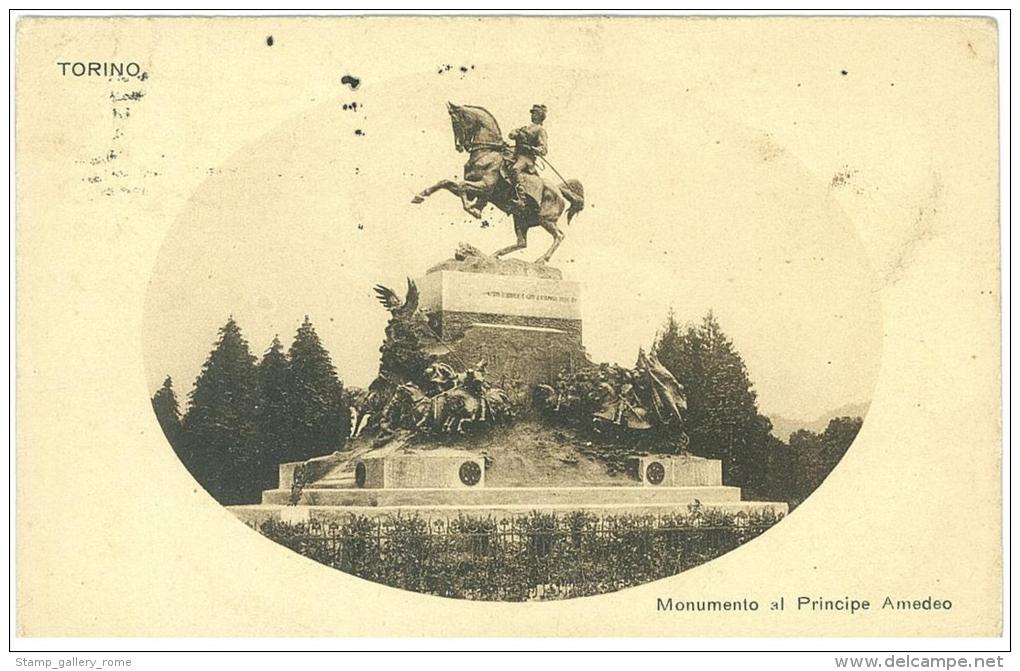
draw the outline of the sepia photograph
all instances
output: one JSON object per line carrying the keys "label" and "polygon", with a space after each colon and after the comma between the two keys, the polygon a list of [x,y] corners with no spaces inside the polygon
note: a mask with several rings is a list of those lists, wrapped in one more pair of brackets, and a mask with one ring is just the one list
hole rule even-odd
{"label": "sepia photograph", "polygon": [[982,16],[22,16],[12,26],[16,372],[15,485],[16,639],[76,637],[631,637],[974,638],[968,649],[987,650],[1004,634],[1002,387],[999,120],[1000,21]]}
{"label": "sepia photograph", "polygon": [[[444,102],[408,115],[417,83],[370,97],[352,85],[348,103],[326,105],[244,153],[240,164],[215,169],[192,204],[167,236],[150,283],[146,309],[147,362],[155,416],[181,462],[212,497],[266,536],[317,561],[384,584],[445,596],[503,600],[562,598],[615,590],[697,566],[763,533],[811,494],[850,447],[865,417],[880,355],[881,316],[868,265],[844,215],[825,198],[832,184],[815,183],[767,145],[763,168],[735,154],[743,148],[739,128],[706,129],[691,112],[651,140],[685,145],[690,166],[625,188],[613,175],[638,170],[645,151],[633,109],[620,110],[604,161],[584,161],[589,188],[555,168],[597,138],[599,127],[564,128],[559,157],[551,134],[570,119],[547,123],[549,104],[517,105],[523,125],[505,132],[485,106]],[[358,178],[372,179],[374,152],[405,168],[384,193],[358,193]],[[746,223],[725,246],[715,235],[778,196],[791,204],[776,221]],[[578,111],[609,83],[597,79],[573,88],[574,104],[558,96],[553,76],[540,92]],[[795,194],[761,193],[776,173],[805,180]],[[335,186],[353,180],[353,202],[383,202],[346,213]],[[689,205],[674,236],[676,207],[664,207],[650,193],[672,194]],[[292,229],[286,218],[296,195],[317,203]],[[653,92],[644,96],[652,118],[677,106]],[[463,172],[406,197],[429,176],[461,168]],[[720,183],[697,178],[705,171],[724,181],[729,203],[713,198]],[[496,96],[506,80],[496,76],[488,86]],[[771,304],[773,317],[762,319],[761,304]],[[254,195],[249,184],[273,185]],[[331,166],[309,175],[308,165]]]}

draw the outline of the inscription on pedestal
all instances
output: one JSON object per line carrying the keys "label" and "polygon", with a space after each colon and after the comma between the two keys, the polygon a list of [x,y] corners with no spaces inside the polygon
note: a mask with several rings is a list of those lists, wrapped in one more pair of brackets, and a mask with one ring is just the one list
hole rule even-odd
{"label": "inscription on pedestal", "polygon": [[484,314],[509,315],[545,319],[580,320],[580,286],[576,282],[561,280],[439,270],[427,274],[418,282],[421,293],[421,308],[429,312],[454,312]]}

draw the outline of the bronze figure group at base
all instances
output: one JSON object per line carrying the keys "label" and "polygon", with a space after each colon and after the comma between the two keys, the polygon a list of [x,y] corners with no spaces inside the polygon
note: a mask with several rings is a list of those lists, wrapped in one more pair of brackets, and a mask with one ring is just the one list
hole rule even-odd
{"label": "bronze figure group at base", "polygon": [[369,394],[377,393],[381,402],[373,420],[370,412],[358,425],[352,427],[353,436],[366,429],[384,438],[401,431],[462,434],[467,430],[498,424],[506,424],[512,421],[516,413],[514,406],[506,392],[489,384],[485,377],[485,361],[458,374],[447,364],[435,362],[426,369],[428,383],[423,387],[411,382],[394,383],[379,377],[369,390]]}
{"label": "bronze figure group at base", "polygon": [[[418,307],[418,289],[410,279],[404,301],[387,287],[375,287],[380,302],[390,311],[379,374],[366,391],[355,390],[350,393],[351,437],[366,433],[385,439],[401,431],[437,434],[458,434],[512,422],[522,409],[509,393],[487,381],[485,360],[457,371],[452,364],[440,359],[440,353],[448,354],[447,360],[459,360],[454,350],[437,335]],[[530,390],[531,407],[548,417],[587,426],[598,432],[639,432],[666,427],[674,428],[678,451],[686,449],[688,440],[682,429],[687,405],[683,387],[656,357],[641,351],[632,370],[618,365],[585,363],[574,371],[563,369],[551,384],[537,384]]]}
{"label": "bronze figure group at base", "polygon": [[[614,364],[604,364],[588,366],[575,372],[561,371],[553,385],[537,384],[533,393],[533,403],[546,414],[577,424],[589,425],[597,432],[618,431],[643,431],[670,426],[681,428],[687,407],[683,387],[655,357],[642,351],[634,368],[630,369]],[[680,449],[686,449],[690,439],[679,429],[676,433]]]}
{"label": "bronze figure group at base", "polygon": [[510,422],[515,414],[514,405],[505,391],[491,385],[486,378],[486,361],[481,361],[458,372],[451,365],[440,360],[441,355],[454,353],[431,327],[418,305],[419,293],[414,282],[408,278],[408,290],[402,301],[392,289],[380,285],[375,288],[378,299],[391,315],[385,330],[379,374],[366,390],[350,390],[351,437],[366,433],[387,437],[399,431],[442,433],[464,433],[465,429]]}

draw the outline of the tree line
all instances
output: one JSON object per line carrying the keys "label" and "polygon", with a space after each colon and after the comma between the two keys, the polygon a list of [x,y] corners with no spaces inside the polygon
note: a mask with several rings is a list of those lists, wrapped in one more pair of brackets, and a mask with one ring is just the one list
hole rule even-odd
{"label": "tree line", "polygon": [[249,345],[232,316],[218,332],[218,337],[191,390],[187,409],[183,416],[170,376],[152,398],[152,404],[160,425],[176,453],[198,482],[221,504],[258,503],[262,490],[276,487],[278,464],[303,460],[344,448],[349,431],[349,417],[342,381],[307,315],[287,352],[276,336],[259,361],[250,351]]}
{"label": "tree line", "polygon": [[[261,491],[276,486],[278,464],[309,459],[344,448],[349,432],[350,417],[342,381],[307,316],[286,353],[277,336],[257,361],[233,317],[223,326],[190,394],[187,411],[182,415],[172,381],[168,376],[151,401],[160,424],[183,463],[214,498],[225,504],[259,502]],[[841,459],[863,423],[860,417],[833,418],[822,434],[798,430],[785,442],[772,435],[772,422],[759,412],[756,394],[743,359],[710,311],[700,323],[683,325],[671,312],[653,340],[651,351],[684,387],[688,406],[681,429],[689,435],[692,454],[723,461],[724,483],[742,487],[746,498],[784,501],[796,506],[816,488]]]}
{"label": "tree line", "polygon": [[683,428],[690,437],[690,451],[700,456],[722,460],[724,483],[742,487],[746,498],[785,501],[795,507],[817,488],[846,452],[863,423],[860,417],[833,418],[822,435],[803,430],[791,434],[789,444],[772,435],[772,421],[759,412],[757,398],[744,361],[729,338],[724,334],[716,317],[710,311],[699,324],[681,325],[671,312],[655,338],[652,351],[685,388],[688,406]]}

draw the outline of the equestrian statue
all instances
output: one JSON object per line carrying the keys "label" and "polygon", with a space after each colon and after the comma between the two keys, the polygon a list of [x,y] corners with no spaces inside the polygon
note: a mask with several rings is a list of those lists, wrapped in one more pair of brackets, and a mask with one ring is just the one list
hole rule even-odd
{"label": "equestrian statue", "polygon": [[559,174],[545,158],[548,150],[547,134],[543,125],[547,112],[545,105],[534,105],[531,110],[531,124],[516,129],[508,136],[513,144],[505,142],[497,120],[483,107],[447,103],[452,124],[456,151],[469,153],[469,158],[464,165],[464,181],[444,179],[419,193],[411,202],[418,204],[438,190],[445,189],[460,197],[465,212],[480,219],[486,205],[491,204],[513,218],[516,242],[495,252],[494,256],[499,257],[526,248],[528,231],[538,225],[553,237],[552,245],[535,263],[547,263],[566,235],[557,224],[565,209],[568,224],[584,207],[584,189],[579,181],[560,178],[558,184],[542,178],[537,172],[537,161],[543,160],[559,178]]}

